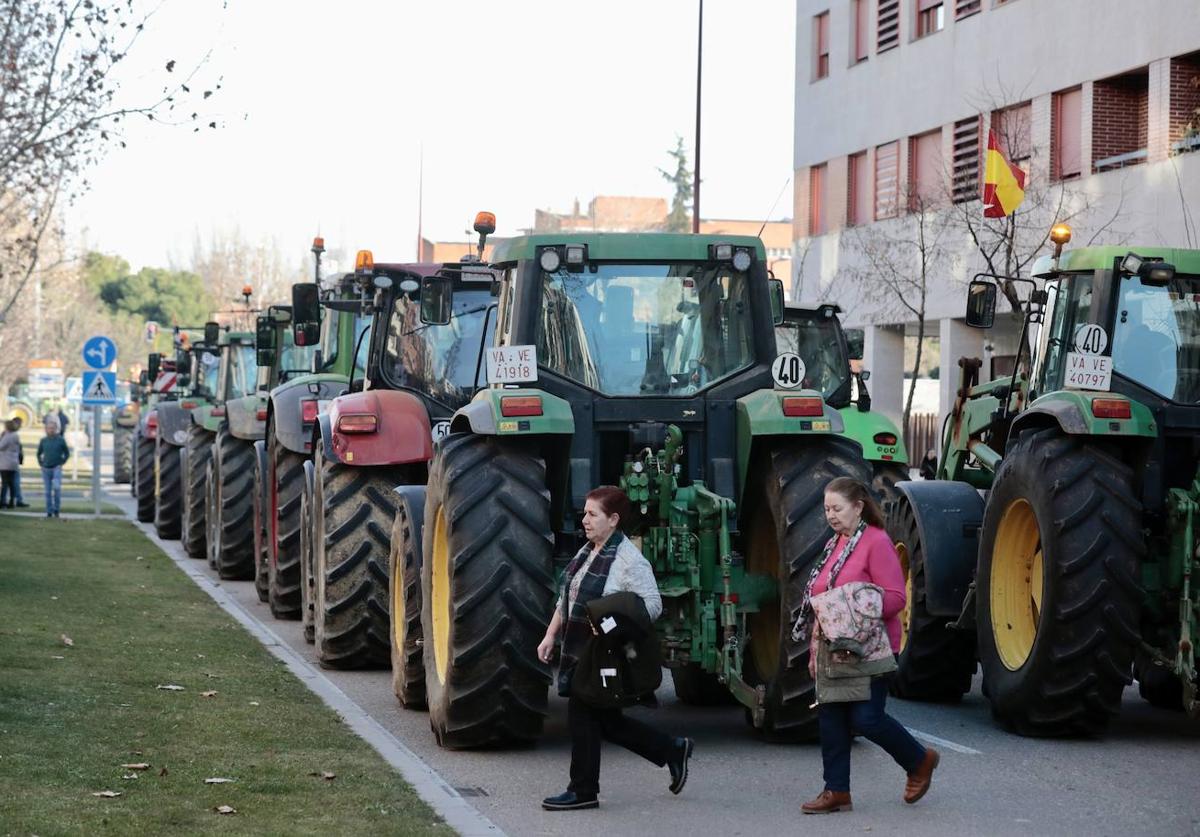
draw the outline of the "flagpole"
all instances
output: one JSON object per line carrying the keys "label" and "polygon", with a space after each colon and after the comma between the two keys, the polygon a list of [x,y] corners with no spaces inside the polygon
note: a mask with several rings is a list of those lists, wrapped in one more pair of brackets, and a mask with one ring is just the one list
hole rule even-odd
{"label": "flagpole", "polygon": [[423,141],[420,145],[419,156],[419,176],[418,199],[418,219],[417,242],[417,250],[416,261],[419,262],[423,259],[422,247],[423,241]]}
{"label": "flagpole", "polygon": [[696,100],[695,158],[694,162],[693,215],[692,232],[697,235],[700,230],[701,161],[700,157],[701,147],[701,86],[702,64],[703,24],[703,0],[699,0],[698,37],[697,66]]}

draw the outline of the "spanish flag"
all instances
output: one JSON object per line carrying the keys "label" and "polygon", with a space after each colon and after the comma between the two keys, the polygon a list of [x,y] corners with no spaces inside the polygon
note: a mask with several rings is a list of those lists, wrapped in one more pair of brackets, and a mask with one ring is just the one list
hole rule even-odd
{"label": "spanish flag", "polygon": [[983,193],[984,218],[1001,218],[1011,215],[1021,203],[1024,197],[1025,172],[1006,160],[1002,154],[995,133],[989,130],[986,156]]}

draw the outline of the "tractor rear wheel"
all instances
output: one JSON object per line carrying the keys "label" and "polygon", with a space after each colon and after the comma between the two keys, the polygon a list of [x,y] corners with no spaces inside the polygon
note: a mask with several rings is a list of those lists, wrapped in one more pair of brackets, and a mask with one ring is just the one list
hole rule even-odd
{"label": "tractor rear wheel", "polygon": [[200,425],[193,424],[189,426],[186,445],[181,456],[184,490],[181,524],[183,547],[190,558],[201,560],[207,556],[206,508],[207,502],[207,464],[212,455],[212,434]]}
{"label": "tractor rear wheel", "polygon": [[179,539],[181,532],[181,521],[182,501],[181,448],[166,442],[159,437],[156,441],[154,458],[155,464],[154,524],[157,535],[164,540],[172,540]]}
{"label": "tractor rear wheel", "polygon": [[114,483],[122,484],[131,482],[132,474],[132,450],[131,443],[132,433],[128,428],[118,427],[113,429],[113,441]]}
{"label": "tractor rear wheel", "polygon": [[313,576],[315,583],[313,616],[317,659],[323,667],[340,669],[390,666],[390,641],[388,565],[391,529],[396,512],[394,487],[406,479],[402,470],[394,467],[353,467],[325,458],[322,445],[316,445],[313,501]]}
{"label": "tractor rear wheel", "polygon": [[253,454],[252,443],[235,436],[224,426],[217,434],[213,448],[214,492],[213,516],[210,522],[210,532],[214,542],[213,554],[219,577],[223,579],[248,580],[254,577],[254,541],[252,528]]}
{"label": "tractor rear wheel", "polygon": [[901,496],[896,487],[897,483],[910,480],[909,472],[906,465],[886,462],[872,462],[873,477],[871,483],[872,490],[876,497],[886,517]]}
{"label": "tractor rear wheel", "polygon": [[149,524],[154,518],[155,490],[155,440],[138,433],[135,439],[136,449],[135,461],[136,465],[134,490],[137,501],[137,521]]}
{"label": "tractor rear wheel", "polygon": [[925,555],[914,510],[907,498],[897,493],[898,498],[887,513],[889,536],[895,544],[906,582],[906,608],[901,614],[902,635],[899,650],[899,668],[890,682],[891,693],[897,697],[913,700],[957,702],[970,689],[975,667],[975,638],[972,632],[950,629],[948,617],[931,615],[927,609]]}
{"label": "tractor rear wheel", "polygon": [[984,682],[994,718],[1021,735],[1052,736],[1100,733],[1119,709],[1123,689],[1130,681],[1142,593],[1137,577],[1139,562],[1146,552],[1141,530],[1142,510],[1134,492],[1132,470],[1106,450],[1084,439],[1065,436],[1056,428],[1026,430],[1012,446],[999,469],[984,514],[977,579],[977,641]]}
{"label": "tractor rear wheel", "polygon": [[507,742],[533,741],[541,735],[547,708],[547,692],[551,679],[548,667],[536,658],[536,648],[548,625],[554,593],[549,492],[546,487],[546,469],[534,439],[525,442],[455,432],[442,440],[435,453],[426,494],[421,593],[426,688],[431,727],[440,746],[457,749]]}
{"label": "tractor rear wheel", "polygon": [[426,695],[421,618],[421,577],[424,512],[424,486],[405,486],[396,492],[397,508],[392,528],[389,564],[392,684],[395,695],[406,708],[418,709],[426,707]]}
{"label": "tractor rear wheel", "polygon": [[268,602],[269,564],[268,536],[265,511],[266,477],[267,470],[263,442],[254,443],[254,464],[253,513],[255,568],[255,586],[259,601],[264,603]]}
{"label": "tractor rear wheel", "polygon": [[268,428],[268,514],[270,529],[270,560],[268,572],[268,601],[273,616],[278,619],[299,619],[301,615],[300,540],[300,505],[303,486],[303,466],[306,458],[285,448]]}
{"label": "tractor rear wheel", "polygon": [[751,615],[743,675],[749,683],[766,687],[766,703],[763,733],[775,740],[816,740],[815,685],[808,671],[809,645],[792,640],[791,631],[801,606],[810,572],[832,533],[825,519],[823,498],[825,486],[835,477],[848,476],[869,484],[872,475],[857,444],[832,436],[781,445],[760,458],[750,473],[757,475],[758,483],[748,487],[749,499],[745,507],[751,511],[746,553],[746,572],[768,575],[778,580],[779,601],[765,602],[759,613]]}
{"label": "tractor rear wheel", "polygon": [[303,635],[306,642],[312,645],[315,641],[314,609],[316,584],[314,574],[314,548],[315,524],[313,511],[315,499],[314,484],[314,464],[311,460],[304,463],[300,513],[300,564],[301,618]]}
{"label": "tractor rear wheel", "polygon": [[678,700],[682,703],[695,706],[714,706],[737,704],[728,687],[720,682],[715,674],[704,671],[698,664],[691,663],[670,669],[674,690]]}

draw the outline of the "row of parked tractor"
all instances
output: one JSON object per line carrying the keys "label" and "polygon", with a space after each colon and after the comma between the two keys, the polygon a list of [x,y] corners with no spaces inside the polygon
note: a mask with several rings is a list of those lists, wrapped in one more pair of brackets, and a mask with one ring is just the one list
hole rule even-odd
{"label": "row of parked tractor", "polygon": [[[206,323],[172,357],[150,356],[140,412],[124,440],[139,519],[229,580],[251,580],[276,619],[300,619],[320,665],[332,668],[391,667],[395,695],[404,707],[427,710],[438,743],[454,749],[537,739],[547,712],[551,672],[537,657],[562,569],[584,541],[579,520],[586,492],[601,484],[621,485],[639,512],[629,528],[658,576],[665,610],[657,625],[676,693],[684,702],[741,704],[748,722],[766,737],[793,740],[816,736],[807,647],[790,637],[807,578],[829,535],[821,496],[830,479],[848,475],[872,484],[886,507],[910,588],[896,692],[916,699],[957,700],[969,687],[978,659],[997,718],[1020,733],[1095,733],[1112,716],[1135,667],[1156,702],[1195,707],[1195,671],[1190,642],[1200,610],[1191,519],[1196,503],[1197,432],[1178,429],[1188,406],[1146,402],[1144,387],[1115,373],[1109,392],[1069,387],[1045,355],[1084,321],[1122,329],[1130,311],[1081,307],[1076,288],[1087,281],[1096,300],[1134,282],[1167,289],[1196,279],[1198,254],[1174,251],[1186,264],[1163,286],[1094,247],[1041,265],[1016,318],[1042,327],[1013,376],[979,385],[977,363],[964,361],[958,401],[946,429],[938,480],[909,481],[903,437],[892,422],[874,411],[835,306],[789,308],[758,238],[702,235],[538,234],[498,241],[489,264],[480,259],[495,218],[479,214],[479,255],[451,264],[380,263],[361,250],[353,272],[321,277],[318,241],[316,282],[293,285],[291,303],[259,310],[252,332]],[[997,286],[1010,287],[1017,277],[976,277],[967,321],[990,326]]]}

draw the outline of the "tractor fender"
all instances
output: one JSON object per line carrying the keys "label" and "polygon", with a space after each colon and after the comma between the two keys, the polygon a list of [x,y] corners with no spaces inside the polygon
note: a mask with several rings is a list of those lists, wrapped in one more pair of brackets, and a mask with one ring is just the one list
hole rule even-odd
{"label": "tractor fender", "polygon": [[[902,433],[895,423],[882,413],[868,411],[860,412],[855,404],[837,410],[844,422],[843,435],[859,443],[863,450],[864,459],[875,462],[885,462],[901,465],[907,465],[909,460]],[[889,445],[880,444],[874,440],[879,434],[889,434],[895,438],[895,444]]]}
{"label": "tractor fender", "polygon": [[175,401],[159,403],[154,410],[157,416],[157,436],[163,441],[173,446],[180,447],[186,443],[189,426],[192,422],[191,410],[184,410],[183,402]]}
{"label": "tractor fender", "polygon": [[[822,401],[824,414],[818,416],[800,417],[786,416],[783,411],[783,397],[805,397],[821,399],[821,394],[813,390],[802,389],[785,391],[761,389],[736,399],[737,485],[745,486],[756,438],[774,436],[802,437],[813,436],[845,435],[845,424],[841,413]],[[851,438],[856,444],[861,441],[856,438]]]}
{"label": "tractor fender", "polygon": [[266,477],[268,473],[268,462],[266,441],[261,439],[253,442],[254,456],[259,468],[258,473],[264,477],[255,484],[254,488],[259,494],[260,509],[266,509],[269,496],[268,481]]}
{"label": "tractor fender", "polygon": [[[428,412],[420,398],[408,392],[387,390],[373,390],[346,394],[334,399],[327,412],[318,417],[320,435],[325,455],[338,462],[354,466],[396,465],[430,461],[432,457],[433,441]],[[339,420],[350,415],[376,417],[376,430],[364,433],[344,433],[339,428]]]}
{"label": "tractor fender", "polygon": [[1046,426],[1056,423],[1064,433],[1071,435],[1086,435],[1148,437],[1154,438],[1157,434],[1153,417],[1149,409],[1139,402],[1131,400],[1131,419],[1114,420],[1094,417],[1092,410],[1092,400],[1125,397],[1104,392],[1062,390],[1049,393],[1036,399],[1014,419],[1009,437],[1016,440],[1021,429],[1032,426]]}
{"label": "tractor fender", "polygon": [[[260,392],[226,402],[226,417],[229,432],[236,438],[247,441],[251,441],[265,438],[265,393]],[[264,417],[259,419],[260,411]]]}
{"label": "tractor fender", "polygon": [[225,421],[223,412],[218,405],[209,404],[191,409],[190,414],[192,423],[215,435]]}
{"label": "tractor fender", "polygon": [[979,492],[966,483],[947,480],[918,480],[898,482],[895,487],[908,501],[914,513],[924,557],[926,608],[932,615],[950,617],[959,616],[975,573],[979,548],[979,535],[984,515],[984,502]]}
{"label": "tractor fender", "polygon": [[326,374],[296,377],[271,390],[269,409],[275,436],[285,449],[297,454],[309,455],[315,427],[303,422],[301,402],[315,398],[320,406],[322,402],[328,402],[347,391],[348,380],[345,376]]}
{"label": "tractor fender", "polygon": [[[472,402],[456,411],[450,422],[449,432],[468,432],[480,435],[519,436],[553,434],[570,435],[574,433],[574,418],[569,402],[542,390],[524,388],[484,389],[477,393]],[[541,415],[504,416],[502,401],[511,398],[540,398]]]}

